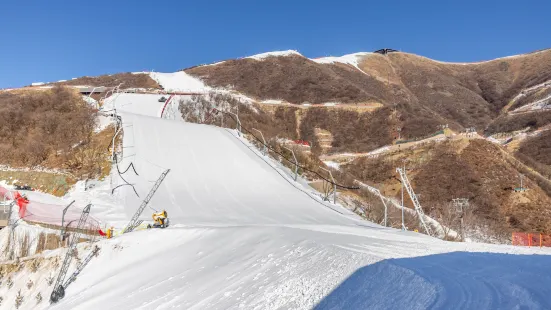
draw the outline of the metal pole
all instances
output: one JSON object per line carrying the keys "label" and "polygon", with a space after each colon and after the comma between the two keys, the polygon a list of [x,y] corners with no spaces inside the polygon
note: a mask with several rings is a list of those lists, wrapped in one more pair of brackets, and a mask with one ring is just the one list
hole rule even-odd
{"label": "metal pole", "polygon": [[387,206],[383,197],[379,189],[374,188],[374,189],[378,195],[382,202],[384,206],[384,226],[387,227],[387,219],[388,217]]}
{"label": "metal pole", "polygon": [[[401,212],[402,226],[402,230],[406,230],[404,220],[404,182],[402,179],[401,186],[401,208],[402,208]],[[405,160],[404,162],[404,172],[405,170]]]}
{"label": "metal pole", "polygon": [[267,146],[266,141],[261,131],[257,129],[253,128],[251,129],[254,130],[260,133],[261,136],[263,140],[264,146],[263,151],[263,155],[265,156],[267,152]]}
{"label": "metal pole", "polygon": [[329,173],[332,180],[333,186],[333,203],[336,204],[336,184],[332,175],[331,171],[320,166],[320,168],[328,172]]}
{"label": "metal pole", "polygon": [[289,148],[284,146],[284,148],[290,151],[291,151],[292,154],[294,158],[295,164],[295,169],[294,173],[295,173],[294,181],[297,181],[298,171],[298,162],[294,153],[294,151]]}
{"label": "metal pole", "polygon": [[237,124],[238,135],[241,136],[241,124],[239,119],[238,114],[233,113],[228,111],[227,113],[229,113],[235,116],[236,116]]}
{"label": "metal pole", "polygon": [[62,238],[63,241],[64,231],[64,218],[66,213],[68,209],[75,201],[74,199],[70,204],[65,207],[62,214],[62,220],[61,229],[61,233],[60,237]]}

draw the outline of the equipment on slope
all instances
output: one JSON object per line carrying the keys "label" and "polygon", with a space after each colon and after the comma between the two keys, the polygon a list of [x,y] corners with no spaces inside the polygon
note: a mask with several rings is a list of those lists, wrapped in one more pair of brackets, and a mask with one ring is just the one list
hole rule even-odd
{"label": "equipment on slope", "polygon": [[169,221],[167,213],[164,209],[162,212],[153,213],[152,216],[154,223],[153,225],[148,225],[148,228],[165,228],[169,226]]}
{"label": "equipment on slope", "polygon": [[419,202],[416,194],[415,194],[407,177],[405,170],[401,168],[397,168],[397,171],[400,175],[402,182],[408,193],[414,205],[416,211],[421,223],[425,230],[427,234],[427,235],[432,236],[432,231],[430,227],[425,221],[425,215],[423,210]]}
{"label": "equipment on slope", "polygon": [[125,229],[124,229],[123,233],[127,233],[132,231],[142,222],[138,223],[138,219],[149,202],[155,193],[166,176],[170,171],[170,169],[166,169],[160,176],[136,212]]}
{"label": "equipment on slope", "polygon": [[76,278],[84,268],[94,256],[97,256],[98,251],[99,253],[100,248],[96,245],[94,248],[87,256],[77,267],[77,268],[73,273],[69,279],[67,280],[63,286],[64,290],[73,282],[77,279]]}
{"label": "equipment on slope", "polygon": [[90,212],[91,204],[88,204],[84,209],[82,213],[75,231],[71,236],[69,243],[67,252],[56,281],[50,299],[51,303],[55,303],[61,299],[65,296],[65,289],[63,285],[63,282],[69,267],[72,259],[74,255],[73,253],[80,238],[81,232]]}

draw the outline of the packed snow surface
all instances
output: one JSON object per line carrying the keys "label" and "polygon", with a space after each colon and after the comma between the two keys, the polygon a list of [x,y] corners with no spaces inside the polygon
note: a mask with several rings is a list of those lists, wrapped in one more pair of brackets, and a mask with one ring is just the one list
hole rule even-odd
{"label": "packed snow surface", "polygon": [[[386,228],[362,220],[342,207],[321,201],[301,180],[294,182],[286,170],[276,162],[267,158],[233,131],[205,125],[189,124],[180,121],[159,119],[157,109],[152,109],[148,98],[120,108],[124,126],[124,160],[119,164],[123,169],[133,162],[139,175],[127,171],[123,176],[137,188],[139,199],[130,186],[120,187],[115,193],[116,200],[111,201],[106,181],[85,194],[77,189],[70,194],[74,197],[88,195],[106,221],[129,219],[163,170],[171,169],[141,218],[147,220],[153,211],[166,209],[171,220],[170,228],[138,231],[100,242],[101,251],[66,291],[66,297],[51,309],[363,309],[501,309],[506,308],[547,309],[551,308],[551,267],[548,249],[445,242],[421,234]],[[113,178],[114,186],[123,182],[118,178]]]}
{"label": "packed snow surface", "polygon": [[172,92],[192,92],[203,93],[209,91],[210,87],[206,86],[202,81],[182,71],[171,73],[167,73],[151,72],[150,75],[152,79],[153,79],[166,90]]}

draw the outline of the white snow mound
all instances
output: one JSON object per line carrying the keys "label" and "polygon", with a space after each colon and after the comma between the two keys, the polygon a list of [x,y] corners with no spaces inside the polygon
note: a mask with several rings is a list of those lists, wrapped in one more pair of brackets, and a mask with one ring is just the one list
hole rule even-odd
{"label": "white snow mound", "polygon": [[286,51],[278,51],[268,52],[246,57],[244,58],[259,60],[263,60],[269,57],[281,57],[295,55],[302,56],[300,53],[294,50],[288,50]]}

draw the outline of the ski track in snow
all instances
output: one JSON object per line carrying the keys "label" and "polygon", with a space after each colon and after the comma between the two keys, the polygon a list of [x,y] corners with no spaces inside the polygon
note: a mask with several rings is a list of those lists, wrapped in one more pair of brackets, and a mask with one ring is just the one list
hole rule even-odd
{"label": "ski track in snow", "polygon": [[[141,197],[145,196],[164,168],[172,169],[151,201],[151,208],[167,210],[172,223],[170,228],[135,232],[99,242],[101,251],[67,290],[65,298],[50,308],[57,309],[360,309],[493,309],[514,308],[547,309],[551,308],[551,278],[550,249],[528,248],[471,243],[446,242],[420,234],[387,228],[361,220],[340,206],[331,207],[346,214],[341,215],[320,204],[313,195],[306,195],[296,188],[309,192],[302,181],[293,184],[286,170],[271,160],[263,159],[259,152],[227,130],[210,126],[184,123],[180,121],[159,119],[161,106],[155,95],[121,94],[115,103],[124,123],[125,158],[120,167],[134,163],[139,175],[124,174],[135,185]],[[122,226],[141,202],[129,187],[121,187],[114,196],[109,195],[110,185],[104,180],[87,192],[77,186],[68,196],[93,202],[92,214],[108,223]],[[142,219],[149,219],[152,210],[146,207]],[[122,181],[114,177],[113,187]]]}

